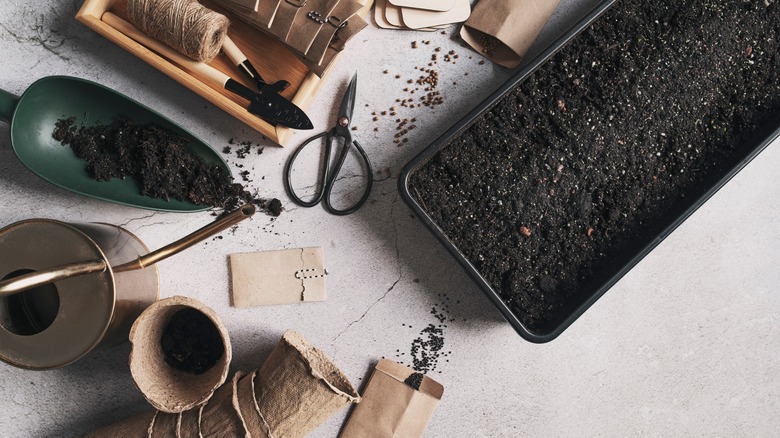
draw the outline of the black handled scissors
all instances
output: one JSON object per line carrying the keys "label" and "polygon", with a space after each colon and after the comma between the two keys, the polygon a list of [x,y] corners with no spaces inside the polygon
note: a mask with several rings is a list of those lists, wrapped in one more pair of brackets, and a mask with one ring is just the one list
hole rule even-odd
{"label": "black handled scissors", "polygon": [[[355,74],[350,81],[340,106],[336,125],[329,130],[314,136],[304,141],[293,153],[285,166],[284,175],[284,185],[288,194],[296,204],[305,207],[311,207],[323,201],[325,210],[335,215],[347,215],[359,209],[367,201],[373,182],[373,173],[370,161],[366,153],[357,141],[353,140],[350,131],[350,125],[355,103],[357,74]],[[346,158],[353,145],[361,157],[367,172],[366,184],[362,196],[352,207],[341,209],[334,208],[331,202],[331,198],[333,187]],[[320,164],[318,188],[311,200],[307,201],[302,200],[292,188],[291,175],[292,166],[300,152],[308,145],[325,136],[324,155]],[[331,168],[330,164],[334,144],[339,147],[335,161]]]}

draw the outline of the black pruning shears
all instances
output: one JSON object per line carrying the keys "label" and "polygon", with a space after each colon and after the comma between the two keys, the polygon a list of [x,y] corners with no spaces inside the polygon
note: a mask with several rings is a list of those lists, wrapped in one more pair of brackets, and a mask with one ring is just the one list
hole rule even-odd
{"label": "black pruning shears", "polygon": [[229,37],[225,37],[222,48],[225,53],[244,74],[256,83],[259,91],[255,92],[232,78],[228,78],[224,83],[224,88],[250,101],[248,111],[270,122],[295,129],[312,129],[313,125],[303,110],[279,94],[288,86],[289,82],[282,80],[270,85],[264,81],[259,73],[239,48]]}
{"label": "black pruning shears", "polygon": [[[355,104],[357,73],[351,80],[345,93],[338,112],[336,125],[327,131],[316,135],[304,141],[293,153],[286,164],[284,171],[284,186],[291,199],[298,205],[305,207],[311,207],[323,201],[325,210],[334,215],[347,215],[359,209],[368,200],[373,182],[373,172],[371,163],[365,151],[356,140],[353,140],[350,130],[350,125]],[[342,209],[334,208],[331,201],[333,187],[348,154],[353,146],[361,158],[366,172],[366,181],[361,198],[352,206]],[[307,201],[303,200],[297,195],[292,187],[291,176],[293,164],[302,150],[308,145],[325,136],[324,151],[319,167],[318,186],[313,197]],[[334,144],[339,148],[335,160],[332,160],[332,152]]]}

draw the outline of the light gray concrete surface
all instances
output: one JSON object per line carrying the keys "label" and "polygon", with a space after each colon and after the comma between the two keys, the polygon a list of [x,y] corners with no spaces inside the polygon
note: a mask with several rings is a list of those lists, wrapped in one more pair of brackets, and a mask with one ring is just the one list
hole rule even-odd
{"label": "light gray concrete surface", "polygon": [[[354,71],[360,73],[354,135],[364,145],[380,173],[368,205],[354,215],[334,218],[318,208],[306,209],[293,205],[282,190],[282,169],[291,149],[277,147],[159,72],[74,20],[80,1],[0,1],[0,88],[19,94],[39,77],[61,74],[82,77],[107,85],[165,114],[221,151],[231,138],[255,143],[265,151],[240,160],[226,153],[229,164],[244,164],[261,195],[281,198],[286,209],[277,220],[259,214],[222,239],[213,239],[159,264],[161,297],[183,294],[202,301],[220,313],[233,339],[233,370],[252,370],[260,365],[286,328],[296,329],[327,353],[357,386],[362,386],[376,360],[383,356],[410,365],[411,346],[424,327],[437,322],[431,310],[446,311],[451,320],[443,330],[445,352],[430,375],[445,386],[444,397],[425,434],[429,437],[591,436],[774,436],[780,428],[780,293],[780,183],[780,142],[772,144],[551,344],[535,345],[521,339],[401,200],[395,187],[401,167],[501,84],[511,73],[481,60],[458,40],[455,26],[442,33],[387,31],[372,25],[354,39],[308,111],[318,131],[332,123],[337,99]],[[0,436],[75,436],[149,408],[132,383],[127,362],[128,344],[96,351],[69,367],[35,373],[0,363]],[[40,217],[76,222],[106,222],[124,226],[154,249],[213,220],[209,213],[181,214],[146,211],[85,198],[46,183],[22,166],[10,147],[8,125],[0,125],[0,224]],[[247,309],[230,307],[227,254],[307,246],[324,246],[329,297],[326,302]],[[418,127],[401,148],[392,142],[396,124],[389,116],[375,123],[370,112],[386,110],[402,97],[403,79],[417,79],[415,67],[428,63],[434,47],[460,54],[456,64],[439,62],[440,91],[446,103],[435,108],[405,109],[399,116],[416,117]],[[596,1],[565,0],[542,38],[548,42]],[[343,410],[310,435],[334,438],[346,416]],[[431,40],[431,45],[411,50],[411,41]],[[301,131],[290,143],[296,145],[309,134]]]}

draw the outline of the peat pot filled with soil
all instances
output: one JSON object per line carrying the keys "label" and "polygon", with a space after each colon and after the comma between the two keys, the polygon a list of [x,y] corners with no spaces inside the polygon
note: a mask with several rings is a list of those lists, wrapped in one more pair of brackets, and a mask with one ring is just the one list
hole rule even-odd
{"label": "peat pot filled with soil", "polygon": [[129,336],[132,347],[129,363],[132,376],[136,385],[150,404],[162,412],[179,413],[206,402],[226,380],[232,356],[229,334],[220,317],[210,308],[201,302],[185,296],[174,296],[156,302],[147,308],[134,323]]}
{"label": "peat pot filled with soil", "polygon": [[553,339],[680,223],[778,135],[780,123],[780,2],[695,0],[688,2],[673,1],[607,0],[569,33],[573,35],[598,15],[598,19],[563,47],[568,35],[518,73],[506,85],[405,167],[400,184],[405,199],[480,285],[522,336],[539,343]]}

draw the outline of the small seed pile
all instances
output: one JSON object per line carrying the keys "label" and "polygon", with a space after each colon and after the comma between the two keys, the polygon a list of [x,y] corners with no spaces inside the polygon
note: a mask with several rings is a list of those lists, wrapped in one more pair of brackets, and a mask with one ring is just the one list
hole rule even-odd
{"label": "small seed pile", "polygon": [[441,352],[444,346],[444,335],[442,325],[430,324],[420,332],[421,336],[415,339],[412,344],[411,351],[414,369],[422,373],[428,373],[435,370],[440,358]]}
{"label": "small seed pile", "polygon": [[[411,367],[419,373],[426,374],[435,371],[441,359],[448,362],[452,351],[444,351],[445,342],[444,331],[447,327],[446,321],[454,321],[449,316],[449,308],[446,303],[441,306],[433,306],[431,313],[438,323],[430,323],[420,331],[419,336],[413,339],[410,349],[411,361]],[[406,356],[406,354],[397,350],[396,357],[399,358]],[[441,293],[439,296],[447,300],[449,299]],[[412,328],[411,325],[402,324],[402,326]]]}
{"label": "small seed pile", "polygon": [[[389,70],[384,70],[384,74],[391,75],[398,80],[402,80],[404,84],[402,90],[403,96],[395,99],[395,104],[386,110],[372,112],[373,122],[380,122],[383,116],[395,117],[395,127],[396,131],[393,141],[399,148],[408,142],[410,133],[417,127],[417,117],[399,117],[402,111],[423,107],[433,109],[446,102],[439,88],[440,82],[440,67],[446,63],[455,64],[460,57],[456,50],[450,50],[443,54],[444,48],[435,46],[428,62],[424,65],[414,66],[415,70],[419,71],[419,75],[415,78],[404,78],[401,74],[393,73]],[[431,45],[431,40],[423,40],[411,42],[411,48],[416,49]],[[380,127],[375,126],[373,131],[378,132]],[[453,81],[451,85],[457,85],[457,81]],[[485,64],[482,60],[479,65]]]}
{"label": "small seed pile", "polygon": [[500,43],[498,39],[490,35],[484,33],[480,33],[479,38],[479,42],[482,46],[482,51],[485,55],[489,56],[493,56],[495,49],[498,45]]}

